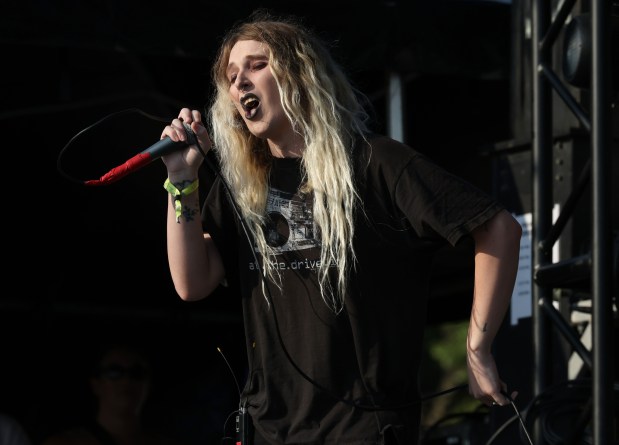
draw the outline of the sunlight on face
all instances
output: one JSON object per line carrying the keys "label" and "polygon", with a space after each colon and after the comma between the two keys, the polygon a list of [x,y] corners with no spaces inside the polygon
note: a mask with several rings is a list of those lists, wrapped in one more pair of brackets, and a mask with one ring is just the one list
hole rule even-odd
{"label": "sunlight on face", "polygon": [[241,40],[236,43],[230,52],[226,74],[230,84],[229,91],[236,108],[244,120],[248,128],[255,136],[271,140],[281,140],[291,137],[292,127],[282,107],[281,99],[276,80],[270,68],[268,47],[263,43],[255,40]]}

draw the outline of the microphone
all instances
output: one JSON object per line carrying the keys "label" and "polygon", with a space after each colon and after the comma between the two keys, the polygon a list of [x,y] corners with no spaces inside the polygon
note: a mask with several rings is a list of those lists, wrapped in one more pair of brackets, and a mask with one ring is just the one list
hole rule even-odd
{"label": "microphone", "polygon": [[131,173],[135,172],[148,164],[161,157],[183,149],[191,145],[195,145],[199,144],[197,138],[189,125],[183,122],[187,135],[187,140],[176,142],[167,137],[157,142],[120,165],[114,168],[96,180],[87,180],[83,183],[88,186],[92,186],[107,185],[117,181]]}

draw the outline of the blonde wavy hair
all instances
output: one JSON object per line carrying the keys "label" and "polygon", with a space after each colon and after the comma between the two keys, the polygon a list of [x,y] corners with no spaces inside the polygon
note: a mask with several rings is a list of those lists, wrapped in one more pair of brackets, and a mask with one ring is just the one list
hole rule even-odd
{"label": "blonde wavy hair", "polygon": [[[238,40],[253,40],[265,43],[269,52],[269,65],[277,84],[284,110],[294,129],[304,138],[304,147],[301,164],[304,174],[303,191],[313,193],[313,213],[321,243],[321,256],[318,279],[323,300],[336,314],[343,308],[349,272],[355,261],[355,253],[353,248],[354,218],[359,203],[353,178],[352,152],[356,141],[367,133],[366,121],[368,116],[360,100],[363,96],[352,85],[323,42],[294,18],[275,18],[267,12],[260,11],[251,16],[249,20],[237,25],[225,35],[212,69],[212,77],[215,89],[208,113],[214,147],[221,164],[222,174],[229,186],[242,215],[257,245],[263,261],[263,273],[279,284],[268,262],[273,253],[265,238],[262,228],[266,218],[266,204],[271,155],[267,143],[251,134],[231,100],[226,70],[231,49]],[[335,283],[331,282],[328,271],[331,266],[337,267]]]}

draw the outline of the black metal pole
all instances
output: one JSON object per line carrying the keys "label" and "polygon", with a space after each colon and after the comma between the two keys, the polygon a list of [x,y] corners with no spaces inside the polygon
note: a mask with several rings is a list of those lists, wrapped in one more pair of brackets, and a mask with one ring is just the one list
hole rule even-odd
{"label": "black metal pole", "polygon": [[585,129],[589,132],[591,131],[591,126],[590,119],[588,115],[570,93],[565,85],[550,67],[542,63],[540,67],[546,77],[559,96],[578,119]]}
{"label": "black metal pole", "polygon": [[542,241],[542,245],[540,248],[546,252],[551,252],[552,248],[562,233],[565,227],[574,213],[578,201],[584,193],[586,186],[589,184],[591,176],[591,158],[589,158],[584,166],[575,186],[563,205],[557,218],[550,229],[546,239]]}
{"label": "black metal pole", "polygon": [[541,306],[549,317],[553,322],[553,326],[555,326],[564,337],[587,366],[590,370],[592,367],[592,360],[590,351],[585,346],[580,339],[575,333],[574,329],[568,323],[560,312],[547,300],[541,300],[544,302]]}
{"label": "black metal pole", "polygon": [[540,47],[543,52],[550,51],[552,46],[553,46],[563,27],[577,0],[566,0],[561,4],[560,4],[553,21],[548,25],[550,25],[545,34],[540,41]]}
{"label": "black metal pole", "polygon": [[[533,106],[532,127],[532,168],[533,208],[532,221],[533,228],[532,241],[533,271],[537,266],[551,263],[551,255],[540,248],[542,241],[546,236],[552,224],[552,100],[550,86],[541,67],[549,64],[550,57],[548,49],[543,51],[541,43],[550,25],[550,2],[546,0],[532,1],[532,77],[533,93],[532,102]],[[551,290],[534,284],[532,308],[534,361],[533,391],[535,395],[541,394],[549,384],[550,325],[541,305],[552,297]],[[541,429],[538,421],[533,432],[535,443],[541,444]]]}
{"label": "black metal pole", "polygon": [[611,2],[604,0],[593,0],[592,5],[592,73],[591,77],[592,109],[592,130],[591,134],[592,158],[593,249],[592,289],[593,373],[593,430],[594,444],[599,445],[609,444],[613,441],[611,424],[614,420],[613,409],[613,387],[612,383],[614,362],[609,358],[614,357],[612,326],[612,289],[610,285],[611,269],[611,239],[610,192],[610,104],[611,89],[610,84],[611,53],[610,49],[611,31]]}

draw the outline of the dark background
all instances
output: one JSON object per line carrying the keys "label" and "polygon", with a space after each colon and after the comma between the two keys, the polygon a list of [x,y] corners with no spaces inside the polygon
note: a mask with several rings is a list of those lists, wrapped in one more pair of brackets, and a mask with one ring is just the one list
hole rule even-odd
{"label": "dark background", "polygon": [[[164,124],[136,112],[117,114],[84,133],[80,131],[120,110],[137,109],[168,122],[181,107],[204,108],[210,93],[209,68],[220,38],[234,21],[245,18],[258,5],[280,13],[295,13],[327,40],[357,86],[367,94],[373,105],[374,129],[387,131],[387,74],[396,70],[404,77],[405,141],[447,168],[495,195],[492,157],[487,155],[488,146],[513,138],[513,101],[512,4],[498,1],[293,1],[237,2],[209,1],[179,2],[106,0],[86,1],[3,1],[0,13],[0,46],[3,62],[0,118],[4,174],[4,288],[0,302],[0,408],[17,415],[36,440],[85,416],[89,401],[85,375],[88,357],[96,344],[113,338],[136,337],[151,350],[158,371],[150,415],[175,433],[180,432],[191,443],[218,443],[226,417],[237,405],[234,377],[216,348],[221,348],[240,382],[244,372],[244,343],[237,298],[220,291],[204,302],[183,303],[173,291],[165,253],[165,170],[159,161],[110,186],[87,188],[79,181],[95,179],[158,140]],[[468,318],[471,284],[469,246],[438,257],[429,318],[434,323]]]}

